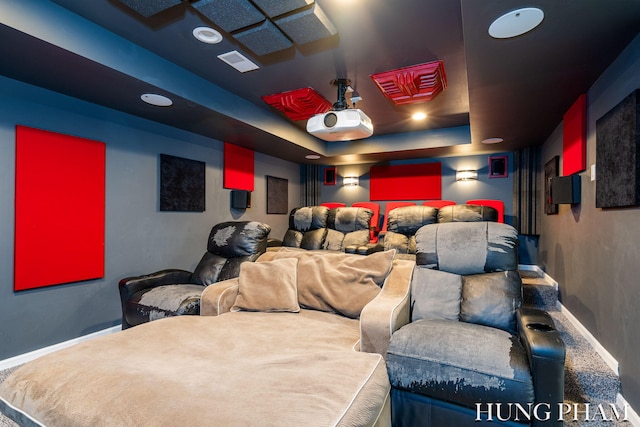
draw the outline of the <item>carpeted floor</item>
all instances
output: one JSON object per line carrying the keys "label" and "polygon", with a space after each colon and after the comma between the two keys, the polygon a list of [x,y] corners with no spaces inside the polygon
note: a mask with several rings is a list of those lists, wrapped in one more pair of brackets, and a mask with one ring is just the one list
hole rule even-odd
{"label": "carpeted floor", "polygon": [[[590,420],[586,421],[584,412],[579,412],[577,422],[571,419],[573,412],[565,418],[565,427],[631,427],[631,423],[627,421],[617,421],[610,405],[615,404],[617,395],[620,389],[619,379],[609,367],[562,313],[558,311],[549,295],[553,294],[540,278],[529,272],[521,272],[525,283],[525,303],[530,305],[541,306],[551,314],[561,335],[567,347],[567,353],[565,375],[565,404],[570,405],[577,404],[580,411],[585,411],[584,403],[589,403],[591,408],[589,416]],[[15,423],[0,414],[0,427],[16,427]],[[612,420],[605,421],[597,410],[599,404],[605,410],[604,415]],[[9,373],[16,368],[0,371],[0,383]]]}

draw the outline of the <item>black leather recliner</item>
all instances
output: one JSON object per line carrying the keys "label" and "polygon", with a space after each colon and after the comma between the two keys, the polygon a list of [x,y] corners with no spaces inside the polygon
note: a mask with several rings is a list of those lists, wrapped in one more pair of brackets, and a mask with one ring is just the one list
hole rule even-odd
{"label": "black leather recliner", "polygon": [[517,269],[517,231],[509,225],[491,222],[452,222],[423,226],[416,234],[416,261],[411,284],[411,321],[393,334],[387,352],[387,366],[392,388],[392,425],[397,426],[475,426],[481,419],[489,424],[517,426],[562,425],[558,420],[564,393],[565,346],[548,313],[535,309],[522,307],[522,282]]}
{"label": "black leather recliner", "polygon": [[207,250],[193,272],[179,269],[167,269],[146,275],[123,278],[119,283],[119,289],[122,306],[122,325],[123,329],[160,318],[179,315],[195,315],[200,313],[200,296],[205,287],[219,281],[237,277],[243,262],[253,262],[266,251],[267,241],[271,228],[266,224],[253,221],[231,221],[218,224],[212,228],[208,239]]}

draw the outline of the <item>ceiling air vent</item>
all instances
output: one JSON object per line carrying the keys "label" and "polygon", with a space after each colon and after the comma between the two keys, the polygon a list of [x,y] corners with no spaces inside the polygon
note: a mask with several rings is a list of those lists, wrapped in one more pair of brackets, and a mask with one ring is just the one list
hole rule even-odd
{"label": "ceiling air vent", "polygon": [[304,120],[308,120],[311,116],[329,111],[333,105],[321,95],[313,89],[309,87],[265,96],[261,98],[268,104],[284,113],[289,119],[295,121]]}
{"label": "ceiling air vent", "polygon": [[443,61],[438,60],[431,62],[374,74],[370,76],[384,95],[397,105],[407,104],[417,102],[429,101],[433,99],[447,87],[447,81]]}
{"label": "ceiling air vent", "polygon": [[254,70],[259,69],[259,67],[239,52],[234,50],[217,56],[220,60],[225,62],[229,65],[233,67],[242,73]]}

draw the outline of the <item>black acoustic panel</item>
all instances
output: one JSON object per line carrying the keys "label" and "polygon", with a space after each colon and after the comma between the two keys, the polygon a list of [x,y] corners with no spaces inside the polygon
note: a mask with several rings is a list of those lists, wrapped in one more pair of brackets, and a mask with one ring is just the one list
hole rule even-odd
{"label": "black acoustic panel", "polygon": [[186,211],[203,212],[205,209],[205,163],[200,161],[192,160],[168,155],[164,154],[160,154],[160,211]]}
{"label": "black acoustic panel", "polygon": [[182,0],[117,0],[119,1],[135,11],[145,17],[149,17],[156,14],[168,9],[181,3]]}
{"label": "black acoustic panel", "polygon": [[557,176],[551,178],[551,200],[553,204],[575,204],[580,203],[581,195],[581,178],[578,174],[567,176]]}
{"label": "black acoustic panel", "polygon": [[315,0],[252,0],[266,15],[272,18],[282,15],[307,6],[313,4]]}
{"label": "black acoustic panel", "polygon": [[610,111],[596,121],[596,207],[601,208],[636,206],[640,205],[640,88],[628,96]]}
{"label": "black acoustic panel", "polygon": [[247,0],[200,0],[192,4],[200,13],[226,32],[231,32],[260,23],[266,19],[264,15],[252,4]]}
{"label": "black acoustic panel", "polygon": [[316,3],[312,7],[276,20],[275,22],[278,27],[284,31],[287,36],[297,44],[303,44],[315,41],[335,35],[337,31],[326,15]]}
{"label": "black acoustic panel", "polygon": [[234,38],[257,55],[261,56],[283,50],[293,46],[293,44],[276,26],[269,21],[268,20],[256,27],[253,27],[247,30],[233,34]]}

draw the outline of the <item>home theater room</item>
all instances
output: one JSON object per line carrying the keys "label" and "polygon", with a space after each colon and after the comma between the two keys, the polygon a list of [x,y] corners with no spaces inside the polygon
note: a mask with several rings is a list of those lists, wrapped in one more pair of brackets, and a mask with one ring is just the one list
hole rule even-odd
{"label": "home theater room", "polygon": [[0,0],[0,410],[0,427],[31,426],[343,426],[640,426],[640,333],[640,286],[635,270],[640,256],[640,0]]}

